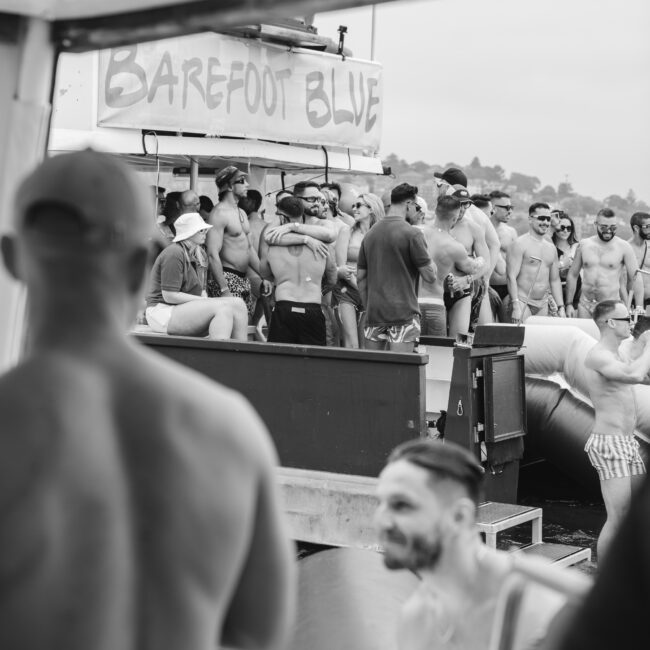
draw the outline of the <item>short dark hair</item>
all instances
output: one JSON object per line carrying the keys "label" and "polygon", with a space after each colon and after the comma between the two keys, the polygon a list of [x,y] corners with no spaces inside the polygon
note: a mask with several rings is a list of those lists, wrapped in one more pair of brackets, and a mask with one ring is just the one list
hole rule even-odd
{"label": "short dark hair", "polygon": [[461,203],[458,199],[450,195],[446,195],[439,198],[435,209],[435,213],[437,217],[442,218],[443,221],[448,221],[448,217],[451,213],[460,209]]}
{"label": "short dark hair", "polygon": [[643,225],[643,221],[650,218],[650,214],[645,212],[635,212],[630,219],[630,226],[633,227],[635,226],[640,227]]}
{"label": "short dark hair", "polygon": [[489,195],[490,199],[501,198],[510,198],[510,195],[500,190],[494,190],[489,193]]}
{"label": "short dark hair", "polygon": [[320,190],[319,184],[313,181],[302,181],[295,184],[294,188],[294,192],[293,192],[295,196],[302,196],[307,188],[315,188]]}
{"label": "short dark hair", "polygon": [[454,443],[418,438],[401,444],[392,451],[388,459],[388,464],[401,460],[405,460],[429,472],[433,481],[450,480],[461,485],[476,506],[481,502],[484,474],[484,470],[477,460],[469,451]]}
{"label": "short dark hair", "polygon": [[492,201],[491,197],[487,195],[481,194],[474,194],[470,197],[475,206],[482,208],[487,207]]}
{"label": "short dark hair", "polygon": [[303,202],[298,198],[294,196],[288,196],[281,198],[276,207],[281,210],[294,219],[303,217],[304,213],[304,209]]}
{"label": "short dark hair", "polygon": [[288,196],[293,196],[293,192],[287,189],[280,189],[275,195],[276,207],[279,200],[281,200],[277,197],[281,197],[285,195]]}
{"label": "short dark hair", "polygon": [[534,202],[534,203],[530,205],[528,212],[529,212],[529,216],[531,216],[539,209],[550,209],[550,205],[544,202]]}
{"label": "short dark hair", "polygon": [[594,309],[592,316],[593,320],[597,322],[602,319],[609,314],[615,309],[618,304],[623,304],[621,300],[611,299],[609,300],[604,300],[597,303]]}
{"label": "short dark hair", "polygon": [[254,189],[248,189],[246,196],[240,198],[237,205],[248,215],[259,210],[262,203],[262,196],[260,192]]}
{"label": "short dark hair", "polygon": [[338,196],[339,201],[342,195],[342,189],[340,184],[335,182],[328,182],[320,184],[320,189],[330,189],[335,191],[338,195]]}
{"label": "short dark hair", "polygon": [[615,217],[615,213],[612,209],[608,208],[602,208],[602,209],[598,211],[597,216],[602,216],[606,218],[610,218]]}
{"label": "short dark hair", "polygon": [[199,196],[200,204],[200,210],[207,212],[211,212],[214,208],[214,204],[212,200],[206,195]]}
{"label": "short dark hair", "polygon": [[407,183],[403,183],[398,185],[391,190],[391,204],[400,204],[405,202],[408,200],[415,200],[418,193],[418,187]]}

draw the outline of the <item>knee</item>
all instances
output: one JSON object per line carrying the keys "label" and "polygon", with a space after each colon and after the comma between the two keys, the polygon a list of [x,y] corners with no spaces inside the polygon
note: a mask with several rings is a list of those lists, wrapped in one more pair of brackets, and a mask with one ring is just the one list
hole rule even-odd
{"label": "knee", "polygon": [[246,304],[241,298],[232,298],[232,306],[234,315],[246,318],[248,317],[248,312]]}

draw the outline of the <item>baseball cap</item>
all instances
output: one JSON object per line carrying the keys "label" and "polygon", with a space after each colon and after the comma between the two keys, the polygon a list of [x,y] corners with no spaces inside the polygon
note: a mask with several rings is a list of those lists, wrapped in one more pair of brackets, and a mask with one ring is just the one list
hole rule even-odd
{"label": "baseball cap", "polygon": [[428,206],[427,203],[425,199],[419,195],[417,195],[415,199],[416,202],[420,207],[425,216],[428,210]]}
{"label": "baseball cap", "polygon": [[[146,243],[152,234],[153,199],[150,189],[140,182],[134,172],[116,156],[89,149],[49,157],[23,180],[16,193],[14,203],[14,224],[19,233],[28,226],[27,219],[30,209],[40,204],[58,205],[77,214],[81,225],[82,243],[102,247],[118,246],[128,244]],[[56,212],[52,211],[52,219],[56,219]]]}
{"label": "baseball cap", "polygon": [[454,167],[450,167],[443,172],[434,172],[434,176],[443,180],[451,185],[455,185],[459,184],[463,186],[463,187],[467,187],[467,177],[463,171],[458,168]]}
{"label": "baseball cap", "polygon": [[183,241],[204,230],[208,230],[213,227],[213,226],[205,222],[201,215],[194,212],[182,214],[174,223],[174,226],[176,230],[176,236],[174,237],[173,242],[178,242]]}
{"label": "baseball cap", "polygon": [[450,195],[455,198],[462,204],[473,203],[470,197],[470,195],[467,189],[463,187],[459,187]]}
{"label": "baseball cap", "polygon": [[228,184],[240,177],[248,175],[234,165],[230,165],[222,169],[216,173],[215,180],[216,184],[220,189],[224,187]]}

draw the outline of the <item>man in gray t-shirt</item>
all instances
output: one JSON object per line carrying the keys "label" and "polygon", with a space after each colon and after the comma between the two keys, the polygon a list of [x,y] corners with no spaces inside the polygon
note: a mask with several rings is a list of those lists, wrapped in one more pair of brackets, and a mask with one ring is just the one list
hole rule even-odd
{"label": "man in gray t-shirt", "polygon": [[429,283],[435,282],[436,274],[422,231],[407,224],[407,217],[414,217],[416,210],[417,187],[404,183],[395,187],[391,193],[391,204],[386,217],[371,228],[362,241],[359,254],[357,280],[367,317],[364,333],[366,349],[412,352],[420,334],[420,317],[417,294],[419,276]]}

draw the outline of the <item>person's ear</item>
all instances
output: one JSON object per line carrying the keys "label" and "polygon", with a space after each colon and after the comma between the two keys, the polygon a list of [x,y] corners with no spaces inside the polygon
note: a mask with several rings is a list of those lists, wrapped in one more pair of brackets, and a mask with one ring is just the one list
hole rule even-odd
{"label": "person's ear", "polygon": [[16,280],[20,281],[21,279],[18,267],[18,254],[16,248],[16,241],[14,235],[3,235],[0,241],[0,248],[2,253],[2,257],[4,265],[9,274]]}
{"label": "person's ear", "polygon": [[455,502],[451,513],[454,524],[460,528],[470,528],[474,526],[476,519],[476,507],[472,500],[466,497],[462,497]]}
{"label": "person's ear", "polygon": [[129,290],[131,294],[136,294],[140,292],[147,276],[149,253],[147,247],[142,246],[137,248],[129,253],[126,262],[127,284]]}

